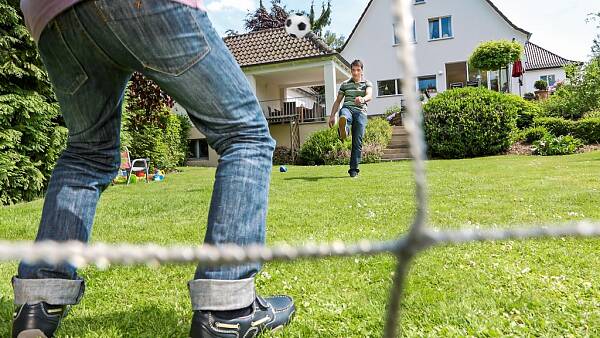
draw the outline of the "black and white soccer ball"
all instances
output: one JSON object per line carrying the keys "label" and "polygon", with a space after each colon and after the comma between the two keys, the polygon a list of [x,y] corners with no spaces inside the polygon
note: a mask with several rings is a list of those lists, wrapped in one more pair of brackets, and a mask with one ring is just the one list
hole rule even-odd
{"label": "black and white soccer ball", "polygon": [[299,13],[290,14],[286,21],[285,26],[286,32],[293,37],[298,38],[302,38],[311,31],[310,21],[308,17]]}

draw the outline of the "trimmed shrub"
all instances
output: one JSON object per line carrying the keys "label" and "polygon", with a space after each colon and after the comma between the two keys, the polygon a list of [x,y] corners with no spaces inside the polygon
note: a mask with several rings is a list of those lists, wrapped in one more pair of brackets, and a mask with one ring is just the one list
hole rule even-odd
{"label": "trimmed shrub", "polygon": [[547,136],[551,135],[549,131],[544,127],[540,126],[536,127],[533,127],[523,130],[522,135],[522,140],[527,143],[531,144],[536,141],[540,140]]}
{"label": "trimmed shrub", "polygon": [[[326,165],[347,165],[350,163],[351,149],[344,147],[335,147],[337,148],[330,152],[325,155],[325,161],[324,161]],[[363,144],[361,155],[361,164],[372,163],[376,163],[380,162],[383,155],[383,151],[384,147],[380,145],[374,144]]]}
{"label": "trimmed shrub", "polygon": [[516,129],[517,111],[514,98],[483,88],[460,88],[444,92],[431,99],[424,107],[424,127],[426,138],[430,151],[433,156],[444,158],[460,158],[500,154],[511,146],[511,136]]}
{"label": "trimmed shrub", "polygon": [[576,121],[574,124],[574,128],[571,134],[577,138],[581,139],[587,144],[600,143],[600,117],[595,118],[591,117]]}
{"label": "trimmed shrub", "polygon": [[547,156],[560,155],[564,155],[573,154],[583,145],[582,141],[569,135],[555,137],[551,135],[548,135],[540,140],[534,142],[533,147],[533,153],[537,155]]}
{"label": "trimmed shrub", "polygon": [[544,127],[552,134],[556,136],[561,136],[571,134],[574,128],[574,121],[562,118],[556,117],[542,117],[534,119],[535,125]]}
{"label": "trimmed shrub", "polygon": [[596,111],[591,111],[584,114],[583,117],[586,118],[600,118],[600,110],[594,110]]}
{"label": "trimmed shrub", "polygon": [[273,156],[273,164],[276,165],[282,165],[293,164],[292,155],[291,149],[289,147],[281,146],[277,146],[274,151]]}
{"label": "trimmed shrub", "polygon": [[548,86],[548,84],[546,81],[542,80],[536,80],[534,84],[534,88],[541,91],[547,90]]}
{"label": "trimmed shrub", "polygon": [[469,64],[480,70],[497,70],[502,68],[517,60],[523,52],[523,46],[517,42],[513,42],[506,40],[500,40],[498,41],[489,41],[481,43],[473,52],[469,59]]}
{"label": "trimmed shrub", "polygon": [[363,144],[372,144],[381,145],[385,147],[390,143],[392,136],[392,129],[389,123],[383,118],[375,118],[367,120],[368,122],[363,139]]}
{"label": "trimmed shrub", "polygon": [[600,118],[586,118],[576,121],[553,117],[544,117],[540,118],[536,118],[534,122],[536,126],[543,126],[551,133],[557,136],[570,135],[580,139],[587,144],[596,143],[600,142]]}
{"label": "trimmed shrub", "polygon": [[[299,154],[302,164],[309,165],[320,165],[325,164],[325,158],[326,154],[333,151],[339,141],[337,135],[337,125],[333,128],[329,128],[317,131],[309,136],[301,147]],[[348,138],[344,143],[349,147],[351,143]]]}
{"label": "trimmed shrub", "polygon": [[505,94],[506,98],[510,100],[517,110],[517,129],[525,129],[531,127],[533,124],[533,120],[540,115],[541,109],[538,104],[534,102],[530,102],[516,95],[509,94]]}
{"label": "trimmed shrub", "polygon": [[[299,162],[306,165],[339,164],[349,164],[351,149],[351,138],[346,139],[344,142],[340,142],[337,135],[337,125],[333,128],[329,128],[312,133],[302,146],[299,153]],[[391,140],[392,132],[392,128],[386,120],[382,118],[369,119],[363,140],[362,159],[361,163],[367,163],[380,162],[384,150]]]}

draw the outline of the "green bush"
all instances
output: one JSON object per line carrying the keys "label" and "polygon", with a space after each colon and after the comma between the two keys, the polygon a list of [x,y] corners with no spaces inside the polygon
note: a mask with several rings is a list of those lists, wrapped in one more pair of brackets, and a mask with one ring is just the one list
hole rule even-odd
{"label": "green bush", "polygon": [[0,198],[0,205],[7,205],[35,199],[42,196],[57,159],[65,147],[67,133],[65,128],[60,126],[59,108],[43,65],[39,57],[35,43],[24,24],[19,8],[19,1],[0,1],[0,17],[2,24],[0,39]]}
{"label": "green bush", "polygon": [[534,88],[538,90],[543,91],[548,89],[548,84],[546,81],[542,80],[536,80],[534,84]]}
{"label": "green bush", "polygon": [[[299,162],[306,165],[339,164],[349,164],[351,148],[351,138],[346,139],[344,142],[340,142],[337,135],[337,126],[318,131],[310,135],[300,149],[299,156]],[[380,162],[384,150],[391,140],[392,132],[392,128],[386,120],[382,118],[369,119],[363,140],[362,159],[361,163],[367,163]]]}
{"label": "green bush", "polygon": [[560,85],[554,94],[542,104],[544,115],[552,117],[562,117],[570,119],[580,119],[584,113],[600,109],[600,56],[585,64],[581,65],[569,65],[565,67],[567,79],[564,84]]}
{"label": "green bush", "polygon": [[386,109],[384,113],[384,117],[386,118],[392,114],[395,113],[400,113],[404,111],[405,110],[402,106],[398,105],[392,105]]}
{"label": "green bush", "polygon": [[600,110],[594,110],[596,111],[592,111],[585,113],[583,117],[586,118],[600,118]]}
{"label": "green bush", "polygon": [[548,135],[540,140],[534,142],[533,147],[533,153],[537,155],[547,156],[560,155],[564,155],[573,154],[583,145],[582,141],[569,135],[555,137],[551,135]]}
{"label": "green bush", "polygon": [[533,127],[523,130],[522,135],[522,140],[527,143],[530,144],[543,138],[549,135],[551,135],[549,131],[544,127],[539,126],[537,127]]}
{"label": "green bush", "polygon": [[[324,162],[327,165],[348,165],[350,161],[351,149],[344,146],[340,146],[335,148],[334,150],[326,154]],[[376,144],[363,144],[361,155],[361,163],[376,163],[380,162],[383,155],[384,146]]]}
{"label": "green bush", "polygon": [[[317,131],[309,136],[301,147],[299,154],[301,164],[310,165],[320,165],[325,164],[325,159],[327,154],[333,151],[339,142],[337,134],[337,125],[333,128],[329,128]],[[349,148],[351,144],[350,140],[346,139],[343,143]]]}
{"label": "green bush", "polygon": [[277,146],[274,151],[273,156],[273,160],[272,160],[274,165],[280,165],[293,164],[292,155],[291,149],[289,147],[281,146]]}
{"label": "green bush", "polygon": [[165,170],[171,170],[178,166],[183,165],[187,157],[188,147],[187,137],[191,125],[187,117],[182,117],[175,114],[165,114],[161,117],[159,125],[150,124],[145,124],[133,126],[131,123],[131,116],[137,112],[125,112],[124,132],[121,135],[121,144],[128,147],[131,154],[132,158],[149,158],[152,166]]}
{"label": "green bush", "polygon": [[570,135],[580,139],[587,144],[596,143],[600,142],[600,118],[586,118],[575,121],[562,118],[548,117],[543,117],[541,118],[536,118],[534,122],[536,126],[543,126],[551,133],[557,136]]}
{"label": "green bush", "polygon": [[392,136],[392,128],[388,122],[383,118],[375,118],[367,120],[368,122],[363,139],[363,144],[372,144],[381,145],[385,147],[390,143]]}
{"label": "green bush", "polygon": [[542,117],[534,119],[534,124],[537,126],[545,127],[550,133],[556,136],[560,136],[567,135],[571,134],[574,129],[574,121],[558,117]]}
{"label": "green bush", "polygon": [[517,129],[525,129],[531,127],[533,124],[533,120],[540,115],[541,111],[539,105],[535,102],[531,102],[524,99],[516,95],[509,94],[505,94],[506,98],[516,107],[517,111]]}
{"label": "green bush", "polygon": [[483,88],[460,88],[444,92],[431,99],[424,107],[424,130],[430,151],[433,156],[445,158],[459,158],[499,154],[507,150],[511,144],[511,136],[516,129],[517,111],[514,98]]}
{"label": "green bush", "polygon": [[480,44],[473,52],[469,59],[470,65],[477,69],[483,70],[494,71],[502,68],[517,60],[523,52],[523,46],[517,42],[513,42],[506,40],[501,40],[497,41],[488,41]]}
{"label": "green bush", "polygon": [[591,117],[580,120],[575,122],[573,132],[572,131],[573,136],[582,140],[587,144],[600,143],[600,117]]}

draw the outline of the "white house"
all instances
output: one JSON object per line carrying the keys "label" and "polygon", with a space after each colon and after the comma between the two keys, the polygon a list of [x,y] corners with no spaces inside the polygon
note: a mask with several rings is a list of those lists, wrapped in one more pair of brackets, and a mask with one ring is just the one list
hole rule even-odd
{"label": "white house", "polygon": [[[462,0],[458,1],[438,0],[414,0],[412,7],[414,22],[411,34],[415,45],[418,77],[416,90],[426,90],[432,95],[453,87],[476,86],[480,84],[494,90],[523,94],[533,91],[533,83],[542,77],[550,82],[563,80],[565,75],[561,67],[571,61],[559,57],[536,45],[528,43],[531,33],[513,24],[490,0]],[[361,59],[365,65],[365,77],[373,82],[375,98],[369,107],[369,114],[381,114],[390,106],[400,104],[402,99],[402,91],[400,87],[402,72],[397,60],[398,40],[395,35],[395,23],[391,12],[392,0],[370,0],[343,48],[341,54],[347,60]],[[526,71],[521,89],[518,79],[511,77],[513,69],[509,66],[501,71],[483,72],[469,67],[467,60],[475,48],[482,42],[501,39],[517,41],[525,46],[524,67]]]}
{"label": "white house", "polygon": [[[320,39],[311,34],[299,40],[286,34],[284,27],[226,37],[224,41],[240,66],[254,91],[269,125],[270,132],[278,145],[297,151],[306,138],[316,130],[327,128],[327,119],[337,95],[338,86],[351,76],[349,64],[340,54],[333,50]],[[189,165],[201,165],[216,166],[218,158],[217,153],[207,145],[206,138],[196,128],[192,128],[190,135],[191,144]],[[310,88],[314,86],[325,86],[324,95],[320,95]],[[175,111],[186,112],[180,107],[176,107]]]}

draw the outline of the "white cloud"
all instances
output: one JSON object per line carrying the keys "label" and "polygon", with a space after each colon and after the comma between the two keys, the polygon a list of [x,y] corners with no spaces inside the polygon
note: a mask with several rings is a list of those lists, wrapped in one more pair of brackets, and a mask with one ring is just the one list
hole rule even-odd
{"label": "white cloud", "polygon": [[209,12],[216,12],[232,10],[243,11],[243,12],[257,8],[258,6],[254,0],[215,0],[207,2],[206,7]]}

